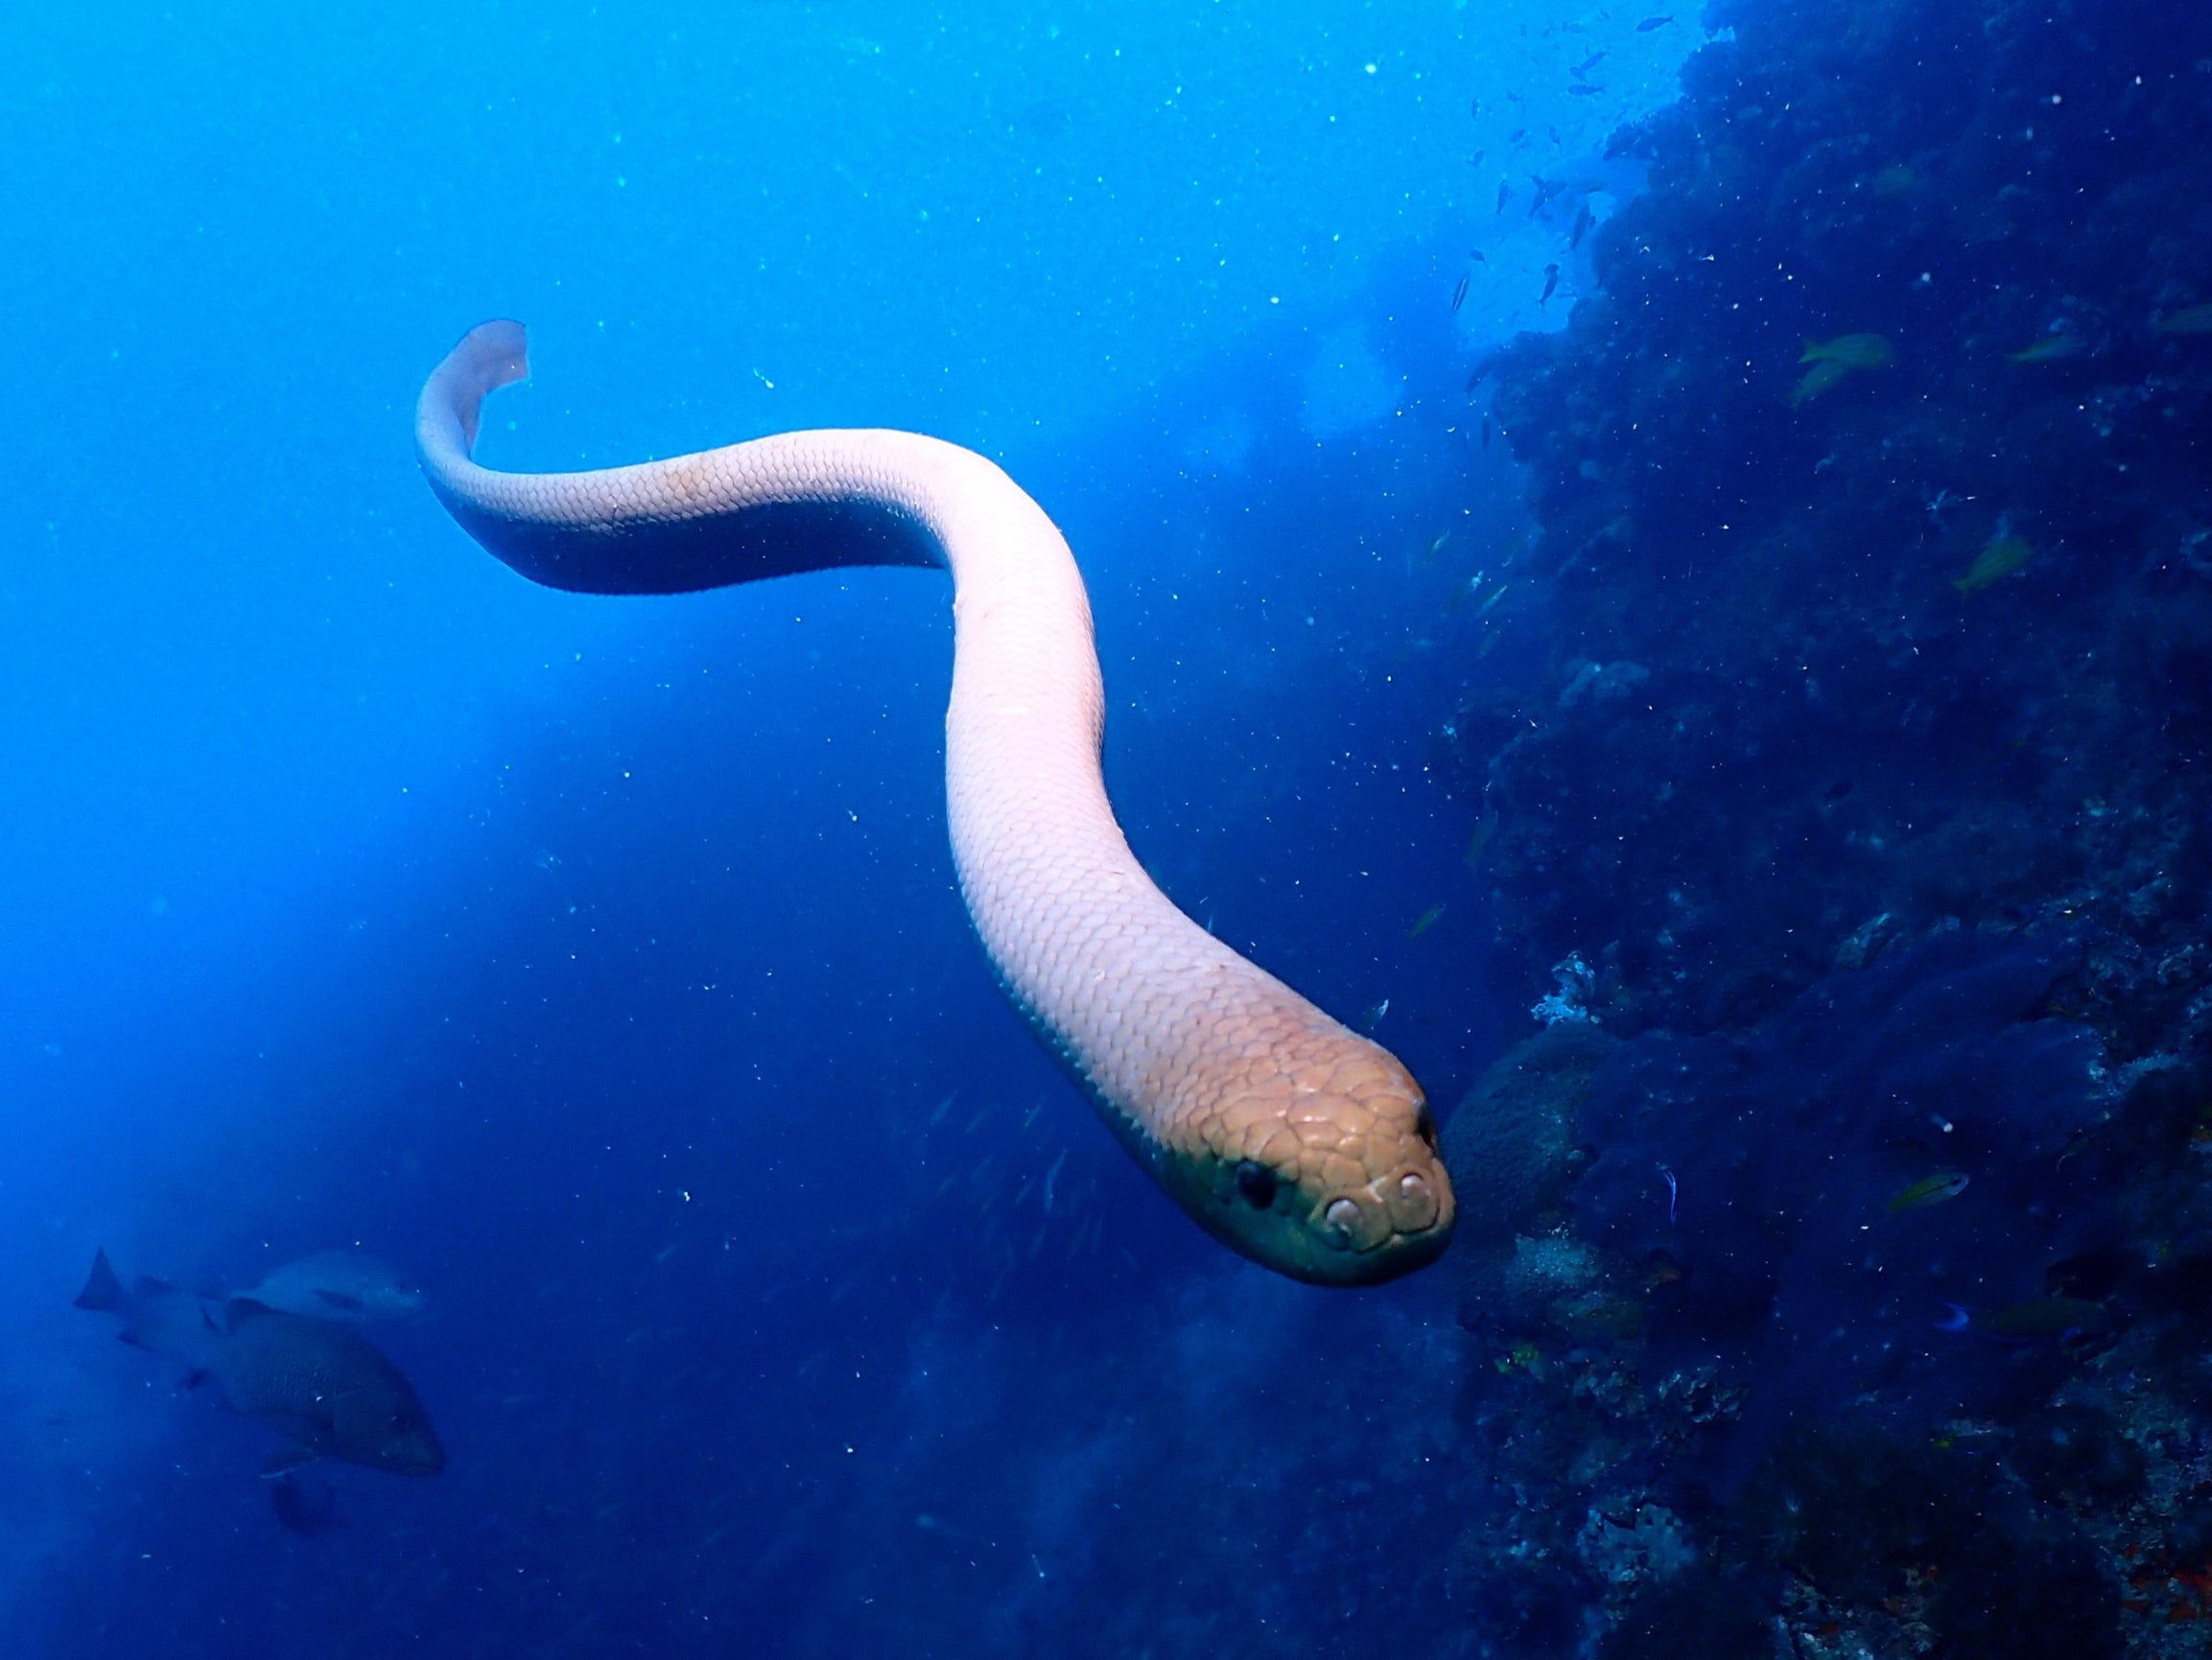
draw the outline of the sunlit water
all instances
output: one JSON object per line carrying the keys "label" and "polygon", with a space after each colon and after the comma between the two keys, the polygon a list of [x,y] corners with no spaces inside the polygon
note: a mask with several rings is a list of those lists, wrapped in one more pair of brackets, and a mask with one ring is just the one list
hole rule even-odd
{"label": "sunlit water", "polygon": [[[1459,1331],[1429,1279],[1353,1300],[1289,1286],[1220,1252],[1145,1184],[996,996],[953,890],[940,799],[948,595],[934,574],[863,571],[665,603],[585,600],[528,588],[461,537],[421,485],[409,446],[417,384],[464,327],[498,314],[529,321],[538,381],[494,404],[482,454],[517,468],[609,464],[804,425],[906,425],[999,456],[1065,526],[1091,581],[1109,689],[1108,775],[1136,847],[1180,904],[1349,1020],[1365,1015],[1445,1103],[1494,1054],[1508,1009],[1479,978],[1480,900],[1459,880],[1470,815],[1436,787],[1427,736],[1469,680],[1516,654],[1456,593],[1522,529],[1518,483],[1463,389],[1484,344],[1560,322],[1588,271],[1563,249],[1574,203],[1608,214],[1636,182],[1602,152],[1618,124],[1668,101],[1693,29],[1547,5],[893,7],[772,3],[724,8],[136,5],[13,17],[0,62],[0,379],[14,415],[0,452],[9,806],[0,818],[0,1299],[12,1334],[0,1358],[0,1587],[12,1654],[1072,1652],[1140,1604],[1159,1653],[1333,1652],[1377,1622],[1441,1631],[1450,1611],[1394,1606],[1396,1572],[1447,1539],[1358,1521],[1379,1491],[1485,1504],[1477,1476],[1444,1478]],[[203,1291],[237,1286],[307,1251],[360,1242],[426,1286],[430,1311],[378,1334],[418,1386],[453,1458],[432,1482],[334,1470],[344,1528],[309,1541],[278,1528],[255,1473],[270,1441],[68,1305],[94,1250]],[[1540,179],[1573,175],[1572,193],[1532,214]]]}

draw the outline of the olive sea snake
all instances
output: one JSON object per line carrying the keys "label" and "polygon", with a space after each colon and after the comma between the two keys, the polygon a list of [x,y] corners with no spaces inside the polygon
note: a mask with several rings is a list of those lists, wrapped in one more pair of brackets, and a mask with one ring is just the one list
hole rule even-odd
{"label": "olive sea snake", "polygon": [[520,573],[553,588],[601,594],[683,593],[835,566],[941,565],[953,577],[956,647],[947,726],[947,792],[952,848],[969,912],[1003,988],[1144,1168],[1205,1227],[1246,1255],[1296,1278],[1326,1284],[1373,1284],[1431,1261],[1450,1238],[1454,1204],[1422,1090],[1391,1054],[1343,1025],[1193,924],[1163,895],[1135,859],[1113,815],[1099,771],[1104,697],[1086,592],[1067,543],[1038,504],[988,458],[942,440],[891,430],[828,430],[786,433],[665,460],[584,473],[531,475],[486,471],[471,459],[482,398],[529,373],[523,327],[497,320],[472,330],[427,381],[416,410],[418,454],[434,491],[467,532]]}

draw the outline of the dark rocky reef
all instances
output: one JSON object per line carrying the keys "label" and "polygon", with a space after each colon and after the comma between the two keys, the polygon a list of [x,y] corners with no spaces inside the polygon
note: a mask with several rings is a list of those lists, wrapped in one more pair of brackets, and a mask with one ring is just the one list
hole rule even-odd
{"label": "dark rocky reef", "polygon": [[[1622,1047],[1594,1077],[1581,1126],[1596,1159],[1573,1194],[1576,1228],[1648,1288],[1642,1371],[1655,1380],[1685,1365],[1709,1368],[1749,1393],[1740,1435],[1724,1451],[1738,1475],[1795,1422],[1843,1412],[1921,1432],[1949,1415],[2036,1397],[2058,1381],[2070,1350],[2106,1331],[2114,1314],[2103,1303],[2055,1297],[2118,1244],[2110,1165],[2084,1154],[2109,1107],[2098,1041],[2085,1027],[2043,1016],[2051,987],[2073,963],[2070,949],[2014,938],[1949,934],[1864,970],[1824,980],[1749,1040],[1648,1034]],[[2004,1329],[2000,1342],[1976,1336],[1991,1321]]]}
{"label": "dark rocky reef", "polygon": [[[2097,925],[2083,994],[2125,1058],[2197,1032],[2212,960],[2202,942],[2212,856],[2212,12],[2155,0],[2016,6],[1722,0],[1707,18],[1737,33],[1693,58],[1682,105],[1619,138],[1651,159],[1651,189],[1595,233],[1602,292],[1578,304],[1565,335],[1522,340],[1493,370],[1496,420],[1530,472],[1542,532],[1530,565],[1550,580],[1549,665],[1540,680],[1480,693],[1453,719],[1445,746],[1463,792],[1498,815],[1487,853],[1501,926],[1532,987],[1569,950],[1604,967],[1611,1024],[1706,1031],[1772,1015],[1818,976],[1952,918],[1970,927],[2062,911]],[[1869,335],[1885,345],[1805,395],[1805,346]]]}
{"label": "dark rocky reef", "polygon": [[2200,1652],[2212,1612],[2212,1098],[2205,1055],[2212,983],[2212,10],[2149,0],[1923,5],[1894,0],[1714,0],[1706,21],[1732,34],[1693,59],[1681,105],[1616,139],[1651,163],[1651,190],[1596,230],[1597,292],[1560,336],[1523,339],[1485,367],[1480,395],[1529,473],[1541,535],[1522,562],[1536,669],[1476,690],[1442,727],[1444,765],[1481,819],[1480,870],[1494,895],[1499,967],[1535,1001],[1567,964],[1552,1034],[1507,1057],[1447,1126],[1447,1152],[1477,1198],[1457,1260],[1463,1321],[1492,1358],[1468,1383],[1461,1419],[1494,1438],[1510,1508],[1460,1544],[1499,1652],[2157,1656]]}

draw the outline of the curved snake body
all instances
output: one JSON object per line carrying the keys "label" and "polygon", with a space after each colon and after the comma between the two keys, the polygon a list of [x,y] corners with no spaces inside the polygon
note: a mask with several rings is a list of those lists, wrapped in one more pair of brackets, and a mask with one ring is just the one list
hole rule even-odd
{"label": "curved snake body", "polygon": [[947,791],[952,843],[962,892],[1000,984],[1134,1155],[1193,1217],[1226,1243],[1282,1273],[1322,1284],[1374,1283],[1431,1261],[1449,1239],[1454,1205],[1422,1091],[1399,1062],[1190,923],[1141,871],[1113,816],[1099,767],[1104,700],[1086,592],[1067,543],[1038,504],[986,457],[931,437],[882,429],[797,432],[647,464],[574,474],[524,475],[487,471],[471,460],[482,399],[529,373],[522,326],[498,320],[472,330],[427,382],[417,409],[417,448],[432,488],[462,526],[498,557],[532,580],[573,592],[681,593],[846,564],[941,565],[953,576],[956,647],[947,726]]}

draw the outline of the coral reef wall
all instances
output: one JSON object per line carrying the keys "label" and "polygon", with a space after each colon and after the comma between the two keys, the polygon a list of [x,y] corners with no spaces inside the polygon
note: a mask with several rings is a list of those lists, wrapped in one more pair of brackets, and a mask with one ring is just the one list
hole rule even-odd
{"label": "coral reef wall", "polygon": [[2212,697],[2212,13],[2174,3],[1927,5],[1720,0],[1707,22],[1735,33],[1692,59],[1681,106],[1615,142],[1649,158],[1652,189],[1595,233],[1603,292],[1580,303],[1565,335],[1524,339],[1495,368],[1494,415],[1531,475],[1543,534],[1531,562],[1554,583],[1548,677],[1471,702],[1446,742],[1460,788],[1498,814],[1487,856],[1502,927],[1534,986],[1570,950],[1598,966],[1613,1027],[1707,1030],[1770,1015],[1820,974],[1951,918],[1970,927],[2062,912],[2096,924],[2084,988],[2129,1056],[2201,1022]]}
{"label": "coral reef wall", "polygon": [[1477,1354],[1459,1415],[1494,1445],[1510,1506],[1458,1541],[1492,1653],[2161,1656],[2202,1652],[2212,1583],[2212,1212],[2202,1162],[2212,1144],[2212,9],[2156,1],[1715,0],[1680,105],[1612,142],[1650,166],[1650,188],[1592,233],[1597,278],[1561,335],[1524,338],[1480,366],[1470,392],[1527,469],[1540,535],[1518,566],[1515,627],[1544,644],[1472,690],[1439,725],[1442,764],[1477,825],[1470,853],[1497,919],[1494,963],[1547,1029],[1504,1058],[1446,1124],[1445,1149],[1469,1198],[1452,1270]]}

